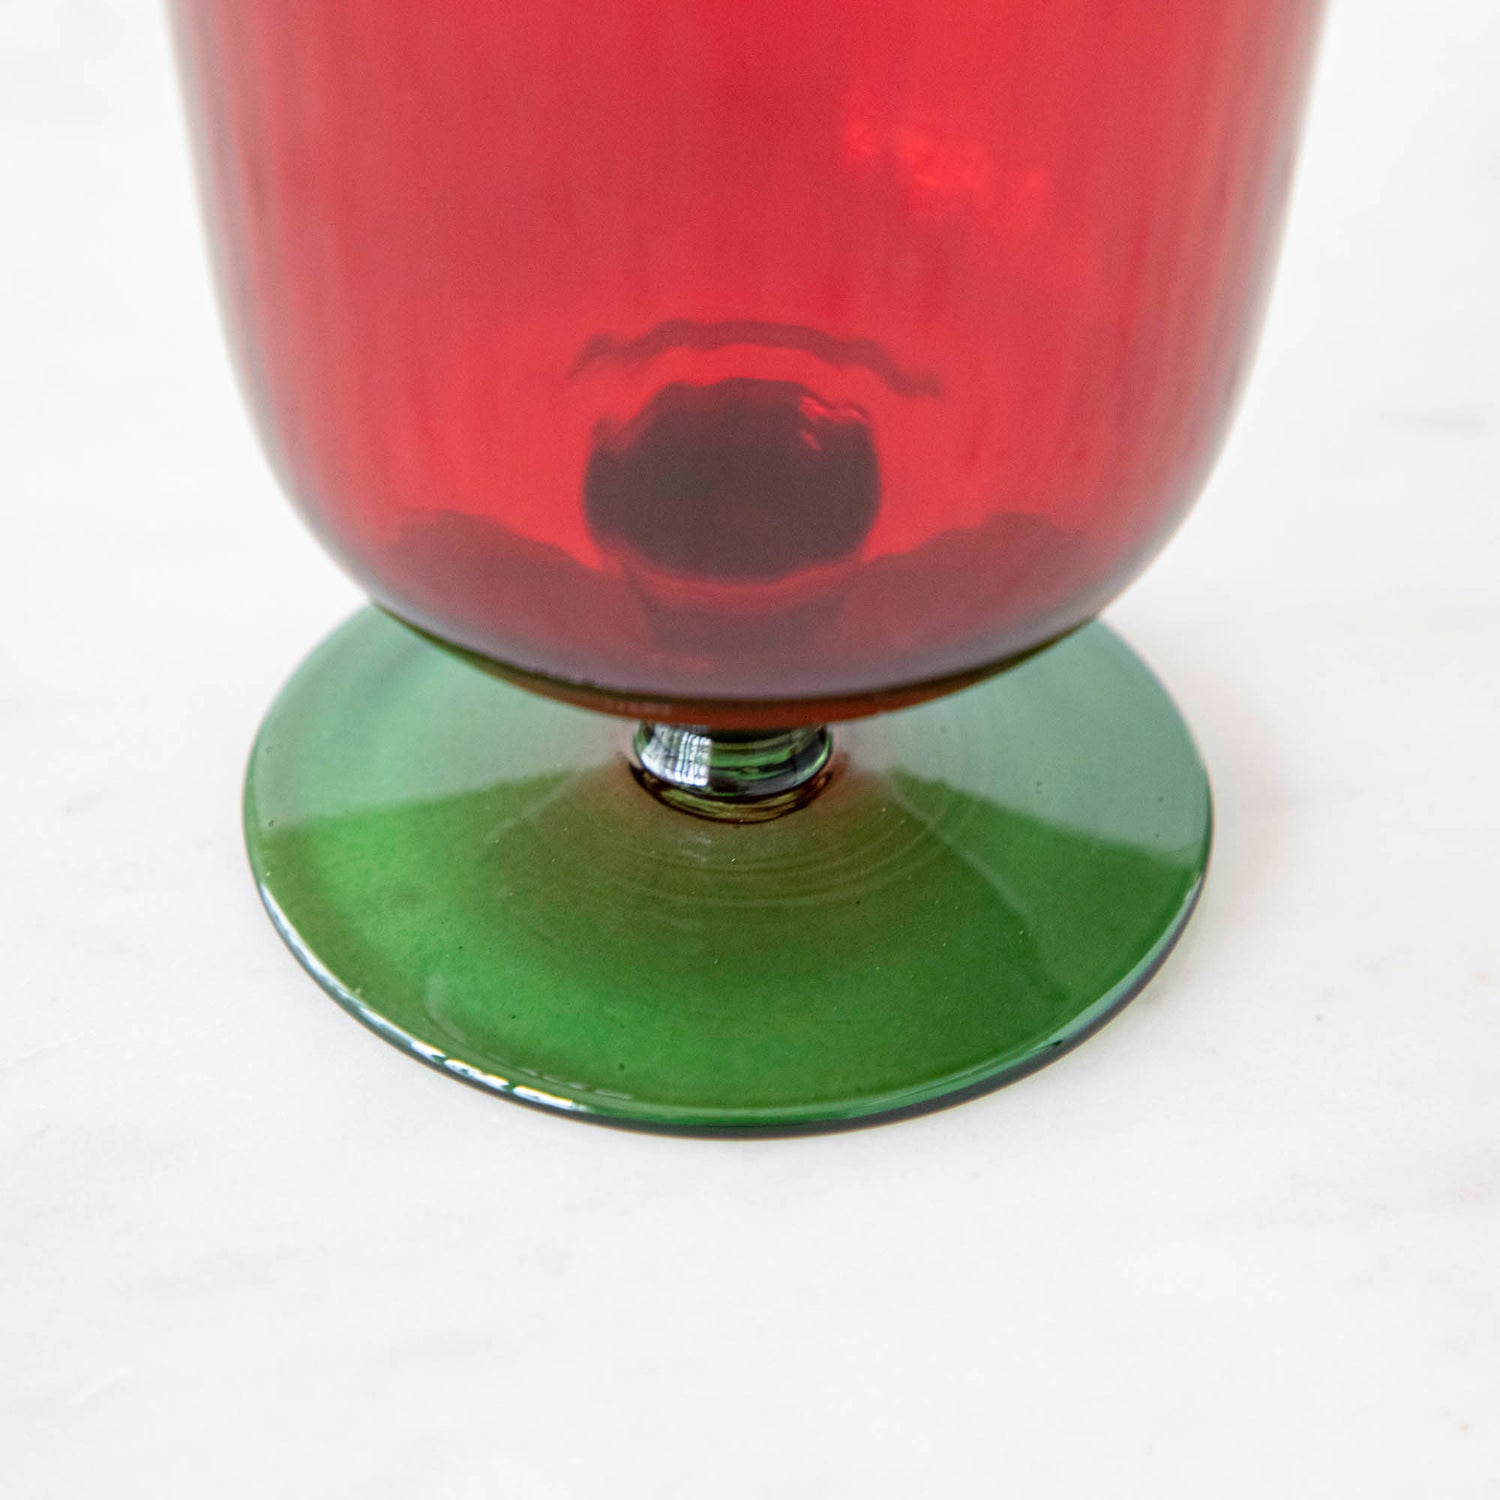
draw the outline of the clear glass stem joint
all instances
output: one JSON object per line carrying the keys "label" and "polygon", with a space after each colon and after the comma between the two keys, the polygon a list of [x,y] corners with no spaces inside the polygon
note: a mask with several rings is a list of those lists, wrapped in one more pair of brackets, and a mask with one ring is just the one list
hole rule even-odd
{"label": "clear glass stem joint", "polygon": [[669,724],[642,723],[634,737],[636,779],[661,802],[694,815],[723,821],[752,822],[778,817],[808,803],[827,782],[832,766],[832,739],[825,725],[770,731],[729,731]]}

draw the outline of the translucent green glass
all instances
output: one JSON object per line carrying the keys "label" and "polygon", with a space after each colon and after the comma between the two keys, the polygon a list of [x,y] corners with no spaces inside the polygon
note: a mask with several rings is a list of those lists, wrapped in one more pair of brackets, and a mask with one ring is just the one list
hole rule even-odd
{"label": "translucent green glass", "polygon": [[1005,1082],[1056,1057],[1115,1013],[1156,970],[1191,912],[1207,862],[1211,818],[1207,779],[1187,730],[1155,679],[1113,634],[1097,624],[993,681],[918,708],[835,728],[832,778],[808,806],[767,823],[716,823],[664,808],[637,785],[628,759],[632,725],[518,691],[370,609],[339,630],[300,669],[268,716],[251,759],[245,808],[250,855],[263,899],[294,953],[337,1001],[389,1040],[456,1077],[530,1103],[620,1123],[699,1130],[810,1129],[912,1111]]}

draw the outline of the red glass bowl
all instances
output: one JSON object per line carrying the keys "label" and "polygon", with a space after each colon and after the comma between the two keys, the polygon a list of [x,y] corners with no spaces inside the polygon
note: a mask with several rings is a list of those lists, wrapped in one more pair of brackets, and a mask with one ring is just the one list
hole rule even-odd
{"label": "red glass bowl", "polygon": [[[622,710],[699,723],[799,722],[915,700],[1021,657],[1091,618],[1160,548],[1203,482],[1244,376],[1285,197],[1321,0],[815,0],[174,0],[224,296],[240,370],[276,467],[319,537],[386,609],[424,632],[543,688]],[[608,471],[618,481],[609,504],[590,482]]]}

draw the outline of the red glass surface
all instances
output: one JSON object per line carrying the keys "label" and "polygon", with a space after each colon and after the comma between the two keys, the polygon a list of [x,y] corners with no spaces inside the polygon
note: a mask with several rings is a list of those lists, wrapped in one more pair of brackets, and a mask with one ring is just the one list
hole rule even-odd
{"label": "red glass surface", "polygon": [[173,0],[225,301],[244,379],[278,470],[319,535],[385,607],[441,639],[511,667],[612,694],[621,709],[644,698],[678,699],[678,717],[717,723],[799,717],[789,700],[834,699],[845,714],[1029,651],[1090,617],[1142,567],[1195,497],[1241,383],[1276,238],[1321,0],[297,0]]}

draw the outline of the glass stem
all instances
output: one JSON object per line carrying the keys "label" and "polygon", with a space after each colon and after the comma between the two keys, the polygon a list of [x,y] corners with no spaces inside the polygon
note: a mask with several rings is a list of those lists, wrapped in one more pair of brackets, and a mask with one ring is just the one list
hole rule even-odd
{"label": "glass stem", "polygon": [[682,811],[722,821],[753,822],[776,818],[806,804],[824,787],[831,772],[832,741],[825,725],[766,731],[735,731],[650,722],[639,725],[634,741],[637,780],[659,800]]}

